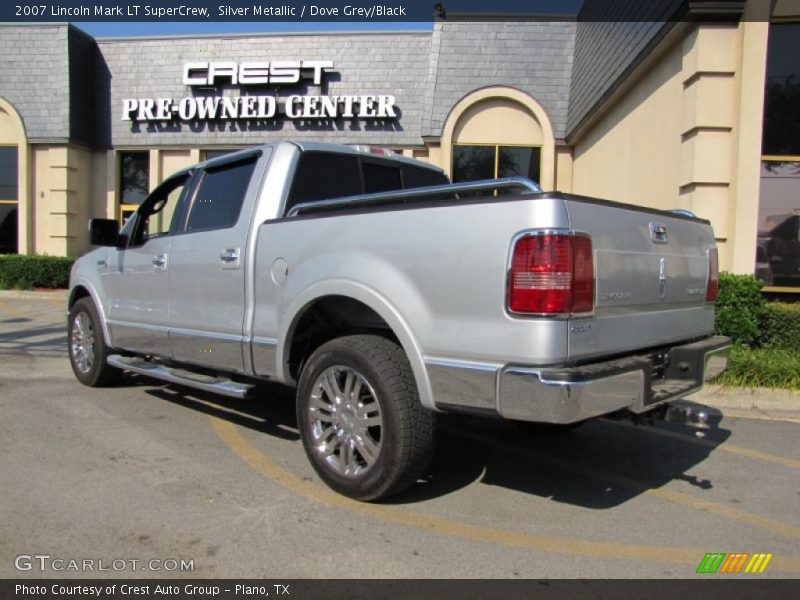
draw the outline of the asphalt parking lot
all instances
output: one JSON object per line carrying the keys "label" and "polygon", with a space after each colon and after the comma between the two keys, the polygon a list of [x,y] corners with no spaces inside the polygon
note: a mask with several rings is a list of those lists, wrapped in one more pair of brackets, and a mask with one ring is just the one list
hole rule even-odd
{"label": "asphalt parking lot", "polygon": [[[298,441],[291,391],[268,387],[258,400],[238,401],[130,376],[118,388],[86,389],[73,378],[66,355],[63,296],[58,294],[0,295],[0,577],[139,576],[328,578],[753,577],[797,577],[800,573],[800,418],[764,419],[748,413],[711,411],[714,427],[704,437],[675,424],[640,427],[598,420],[570,433],[531,432],[504,422],[462,418],[441,418],[438,456],[428,476],[413,489],[383,504],[360,504],[331,493],[315,476]],[[763,574],[695,575],[697,567],[709,552],[773,554]],[[72,560],[101,562],[112,569],[88,573],[54,569]],[[190,563],[182,572],[167,561]],[[19,561],[20,555],[51,557]]]}

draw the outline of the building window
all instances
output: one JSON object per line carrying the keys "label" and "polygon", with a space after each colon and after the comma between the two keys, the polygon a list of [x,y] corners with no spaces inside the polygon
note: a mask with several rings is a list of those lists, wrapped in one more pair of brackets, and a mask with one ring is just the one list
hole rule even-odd
{"label": "building window", "polygon": [[771,159],[762,161],[755,275],[763,281],[765,286],[784,287],[800,287],[800,161],[782,161]]}
{"label": "building window", "polygon": [[770,23],[764,111],[764,124],[762,150],[763,154],[773,156],[800,155],[800,114],[797,109],[800,104],[800,22]]}
{"label": "building window", "polygon": [[18,253],[18,152],[16,146],[1,146],[0,151],[0,253]]}
{"label": "building window", "polygon": [[149,181],[150,177],[149,164],[149,152],[144,151],[124,152],[119,153],[120,161],[120,180],[119,184],[120,196],[120,219],[123,223],[130,215],[134,213],[149,194]]}
{"label": "building window", "polygon": [[222,150],[203,150],[201,154],[201,161],[205,161],[224,156],[239,150],[233,149],[226,149]]}
{"label": "building window", "polygon": [[458,144],[453,146],[453,182],[459,182],[518,176],[526,177],[538,183],[541,171],[541,147],[529,146],[475,145],[464,145]]}
{"label": "building window", "polygon": [[800,22],[774,22],[770,23],[764,109],[761,178],[759,202],[758,232],[754,274],[775,291],[785,288],[800,288],[800,112],[797,108],[800,101]]}

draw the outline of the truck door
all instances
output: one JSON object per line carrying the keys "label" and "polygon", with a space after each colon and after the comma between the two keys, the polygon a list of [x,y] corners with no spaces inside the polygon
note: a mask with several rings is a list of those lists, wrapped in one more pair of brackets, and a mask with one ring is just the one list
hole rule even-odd
{"label": "truck door", "polygon": [[169,287],[170,249],[175,216],[189,186],[190,173],[183,173],[165,181],[152,192],[126,224],[121,233],[128,238],[124,248],[110,250],[108,263],[101,275],[103,285],[108,301],[108,322],[115,347],[160,356],[170,356],[170,345],[168,337],[169,313]]}
{"label": "truck door", "polygon": [[252,212],[256,199],[263,169],[256,169],[260,151],[246,155],[238,154],[214,162],[199,171],[194,193],[182,215],[178,233],[174,237],[170,253],[169,285],[170,289],[170,342],[174,358],[183,362],[230,371],[242,371],[244,367],[243,354],[243,325],[245,306],[245,254]]}

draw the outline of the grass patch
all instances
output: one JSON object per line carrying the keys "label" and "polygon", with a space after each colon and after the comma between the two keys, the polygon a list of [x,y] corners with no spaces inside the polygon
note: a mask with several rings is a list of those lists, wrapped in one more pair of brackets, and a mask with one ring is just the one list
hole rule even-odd
{"label": "grass patch", "polygon": [[717,334],[730,336],[734,345],[729,357],[727,370],[713,382],[731,386],[760,387],[800,390],[800,304],[766,302],[761,292],[762,284],[752,276],[720,273],[720,289],[715,308],[715,330]]}
{"label": "grass patch", "polygon": [[800,353],[785,349],[768,347],[756,348],[748,348],[740,346],[734,346],[731,350],[728,361],[727,370],[710,382],[730,386],[757,387],[777,388],[793,390],[800,390]]}

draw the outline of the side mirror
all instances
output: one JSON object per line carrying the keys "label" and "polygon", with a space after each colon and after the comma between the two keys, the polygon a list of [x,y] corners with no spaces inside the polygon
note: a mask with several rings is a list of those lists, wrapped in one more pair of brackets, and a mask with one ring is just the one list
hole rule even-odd
{"label": "side mirror", "polygon": [[98,246],[118,246],[119,240],[119,225],[117,221],[113,219],[104,219],[97,218],[89,220],[89,230],[90,244]]}

